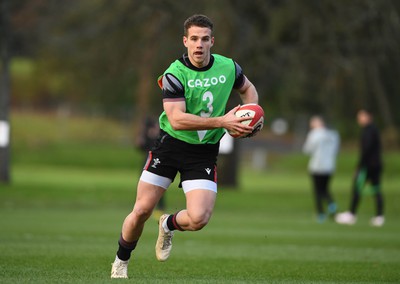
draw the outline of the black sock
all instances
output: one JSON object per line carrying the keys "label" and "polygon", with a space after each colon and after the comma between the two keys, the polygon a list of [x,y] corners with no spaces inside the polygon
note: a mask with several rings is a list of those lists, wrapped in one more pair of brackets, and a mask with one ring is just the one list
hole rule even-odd
{"label": "black sock", "polygon": [[118,242],[119,246],[117,253],[118,258],[121,260],[125,261],[129,260],[131,256],[131,252],[135,249],[136,246],[138,241],[130,242],[125,241],[122,237],[122,233]]}
{"label": "black sock", "polygon": [[169,216],[167,220],[167,226],[170,231],[178,230],[180,231],[184,231],[184,229],[182,229],[176,221],[176,217],[179,212],[178,210],[178,212],[174,214]]}

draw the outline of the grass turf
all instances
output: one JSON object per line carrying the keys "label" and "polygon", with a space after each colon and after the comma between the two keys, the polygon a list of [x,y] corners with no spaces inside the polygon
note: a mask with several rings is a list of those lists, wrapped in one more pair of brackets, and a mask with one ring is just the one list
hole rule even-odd
{"label": "grass turf", "polygon": [[[0,283],[107,283],[124,282],[149,283],[400,283],[400,208],[399,177],[400,153],[386,153],[383,187],[386,199],[386,225],[381,228],[372,228],[367,224],[375,209],[371,197],[366,195],[359,209],[359,219],[356,225],[351,227],[337,225],[330,221],[323,224],[316,224],[309,179],[305,170],[307,157],[300,155],[276,155],[269,153],[268,169],[260,172],[248,170],[248,164],[243,165],[238,190],[220,187],[215,211],[209,224],[200,232],[177,232],[171,257],[166,263],[157,263],[154,253],[154,246],[157,235],[157,222],[152,219],[148,222],[129,269],[130,279],[112,281],[109,276],[123,219],[131,209],[135,195],[134,191],[143,157],[132,149],[131,140],[133,136],[131,126],[106,120],[77,117],[66,119],[62,116],[12,112],[13,146],[12,185],[0,185]],[[340,210],[346,210],[349,202],[349,187],[357,153],[343,153],[339,157],[337,173],[333,180],[332,188]],[[173,212],[184,207],[184,195],[175,183],[167,192],[168,211]]]}
{"label": "grass turf", "polygon": [[[154,246],[157,235],[157,221],[149,220],[129,268],[130,281],[137,283],[398,283],[400,279],[400,225],[398,204],[400,200],[400,194],[397,189],[400,178],[391,175],[384,178],[387,223],[381,228],[370,227],[368,221],[374,211],[372,199],[367,195],[361,204],[358,223],[351,227],[337,225],[330,221],[323,224],[316,223],[313,213],[313,204],[307,175],[304,171],[278,167],[262,172],[243,170],[241,174],[239,190],[220,188],[214,214],[208,226],[199,232],[177,232],[171,257],[166,263],[157,263],[154,253]],[[122,221],[133,205],[135,185],[138,177],[138,171],[129,168],[75,167],[69,163],[58,165],[27,163],[16,163],[13,169],[13,183],[9,186],[0,185],[0,283],[116,283],[109,279],[110,269],[115,254]],[[350,174],[338,173],[331,185],[341,210],[347,209],[349,193]],[[174,182],[167,194],[168,209],[173,212],[184,206],[184,195]],[[277,163],[284,164],[295,157],[291,156]]]}

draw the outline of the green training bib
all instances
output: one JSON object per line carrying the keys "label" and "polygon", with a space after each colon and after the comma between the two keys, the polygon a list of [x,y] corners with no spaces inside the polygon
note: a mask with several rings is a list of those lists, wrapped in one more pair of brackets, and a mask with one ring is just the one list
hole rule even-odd
{"label": "green training bib", "polygon": [[[235,65],[233,60],[220,55],[214,54],[214,61],[212,67],[204,71],[193,70],[186,66],[178,60],[172,63],[168,69],[164,73],[164,75],[168,73],[172,74],[184,85],[186,108],[186,112],[203,117],[216,117],[225,115],[226,105],[230,95],[235,79]],[[159,120],[161,128],[173,137],[191,144],[215,144],[220,140],[224,133],[224,129],[222,128],[207,130],[190,131],[188,130],[174,130],[169,122],[165,112],[165,110],[160,116]]]}

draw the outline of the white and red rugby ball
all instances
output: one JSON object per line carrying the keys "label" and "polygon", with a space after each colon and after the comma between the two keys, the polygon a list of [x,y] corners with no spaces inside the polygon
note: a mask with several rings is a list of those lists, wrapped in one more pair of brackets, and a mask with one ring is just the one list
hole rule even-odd
{"label": "white and red rugby ball", "polygon": [[229,132],[230,135],[235,138],[240,138],[251,137],[255,135],[263,128],[264,122],[264,111],[262,107],[257,104],[253,103],[249,103],[251,104],[245,104],[240,106],[240,108],[234,113],[238,117],[249,117],[249,120],[245,120],[241,123],[245,125],[252,126],[254,131],[250,134],[249,134],[242,136],[238,133],[233,132]]}

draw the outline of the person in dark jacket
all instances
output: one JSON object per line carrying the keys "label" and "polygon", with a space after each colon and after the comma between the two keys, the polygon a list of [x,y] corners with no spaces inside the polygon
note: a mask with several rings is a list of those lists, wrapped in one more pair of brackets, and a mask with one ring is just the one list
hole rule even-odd
{"label": "person in dark jacket", "polygon": [[383,168],[382,159],[382,152],[380,135],[379,131],[373,122],[373,118],[371,113],[365,109],[361,109],[357,114],[357,119],[358,123],[362,128],[360,146],[360,156],[353,182],[352,198],[350,205],[350,210],[347,212],[341,213],[336,216],[336,222],[340,224],[354,225],[357,219],[356,214],[357,210],[363,190],[368,182],[370,183],[371,187],[370,193],[374,194],[376,205],[376,215],[371,220],[371,225],[379,227],[383,225],[385,221],[384,214],[384,204],[381,186],[381,176]]}

